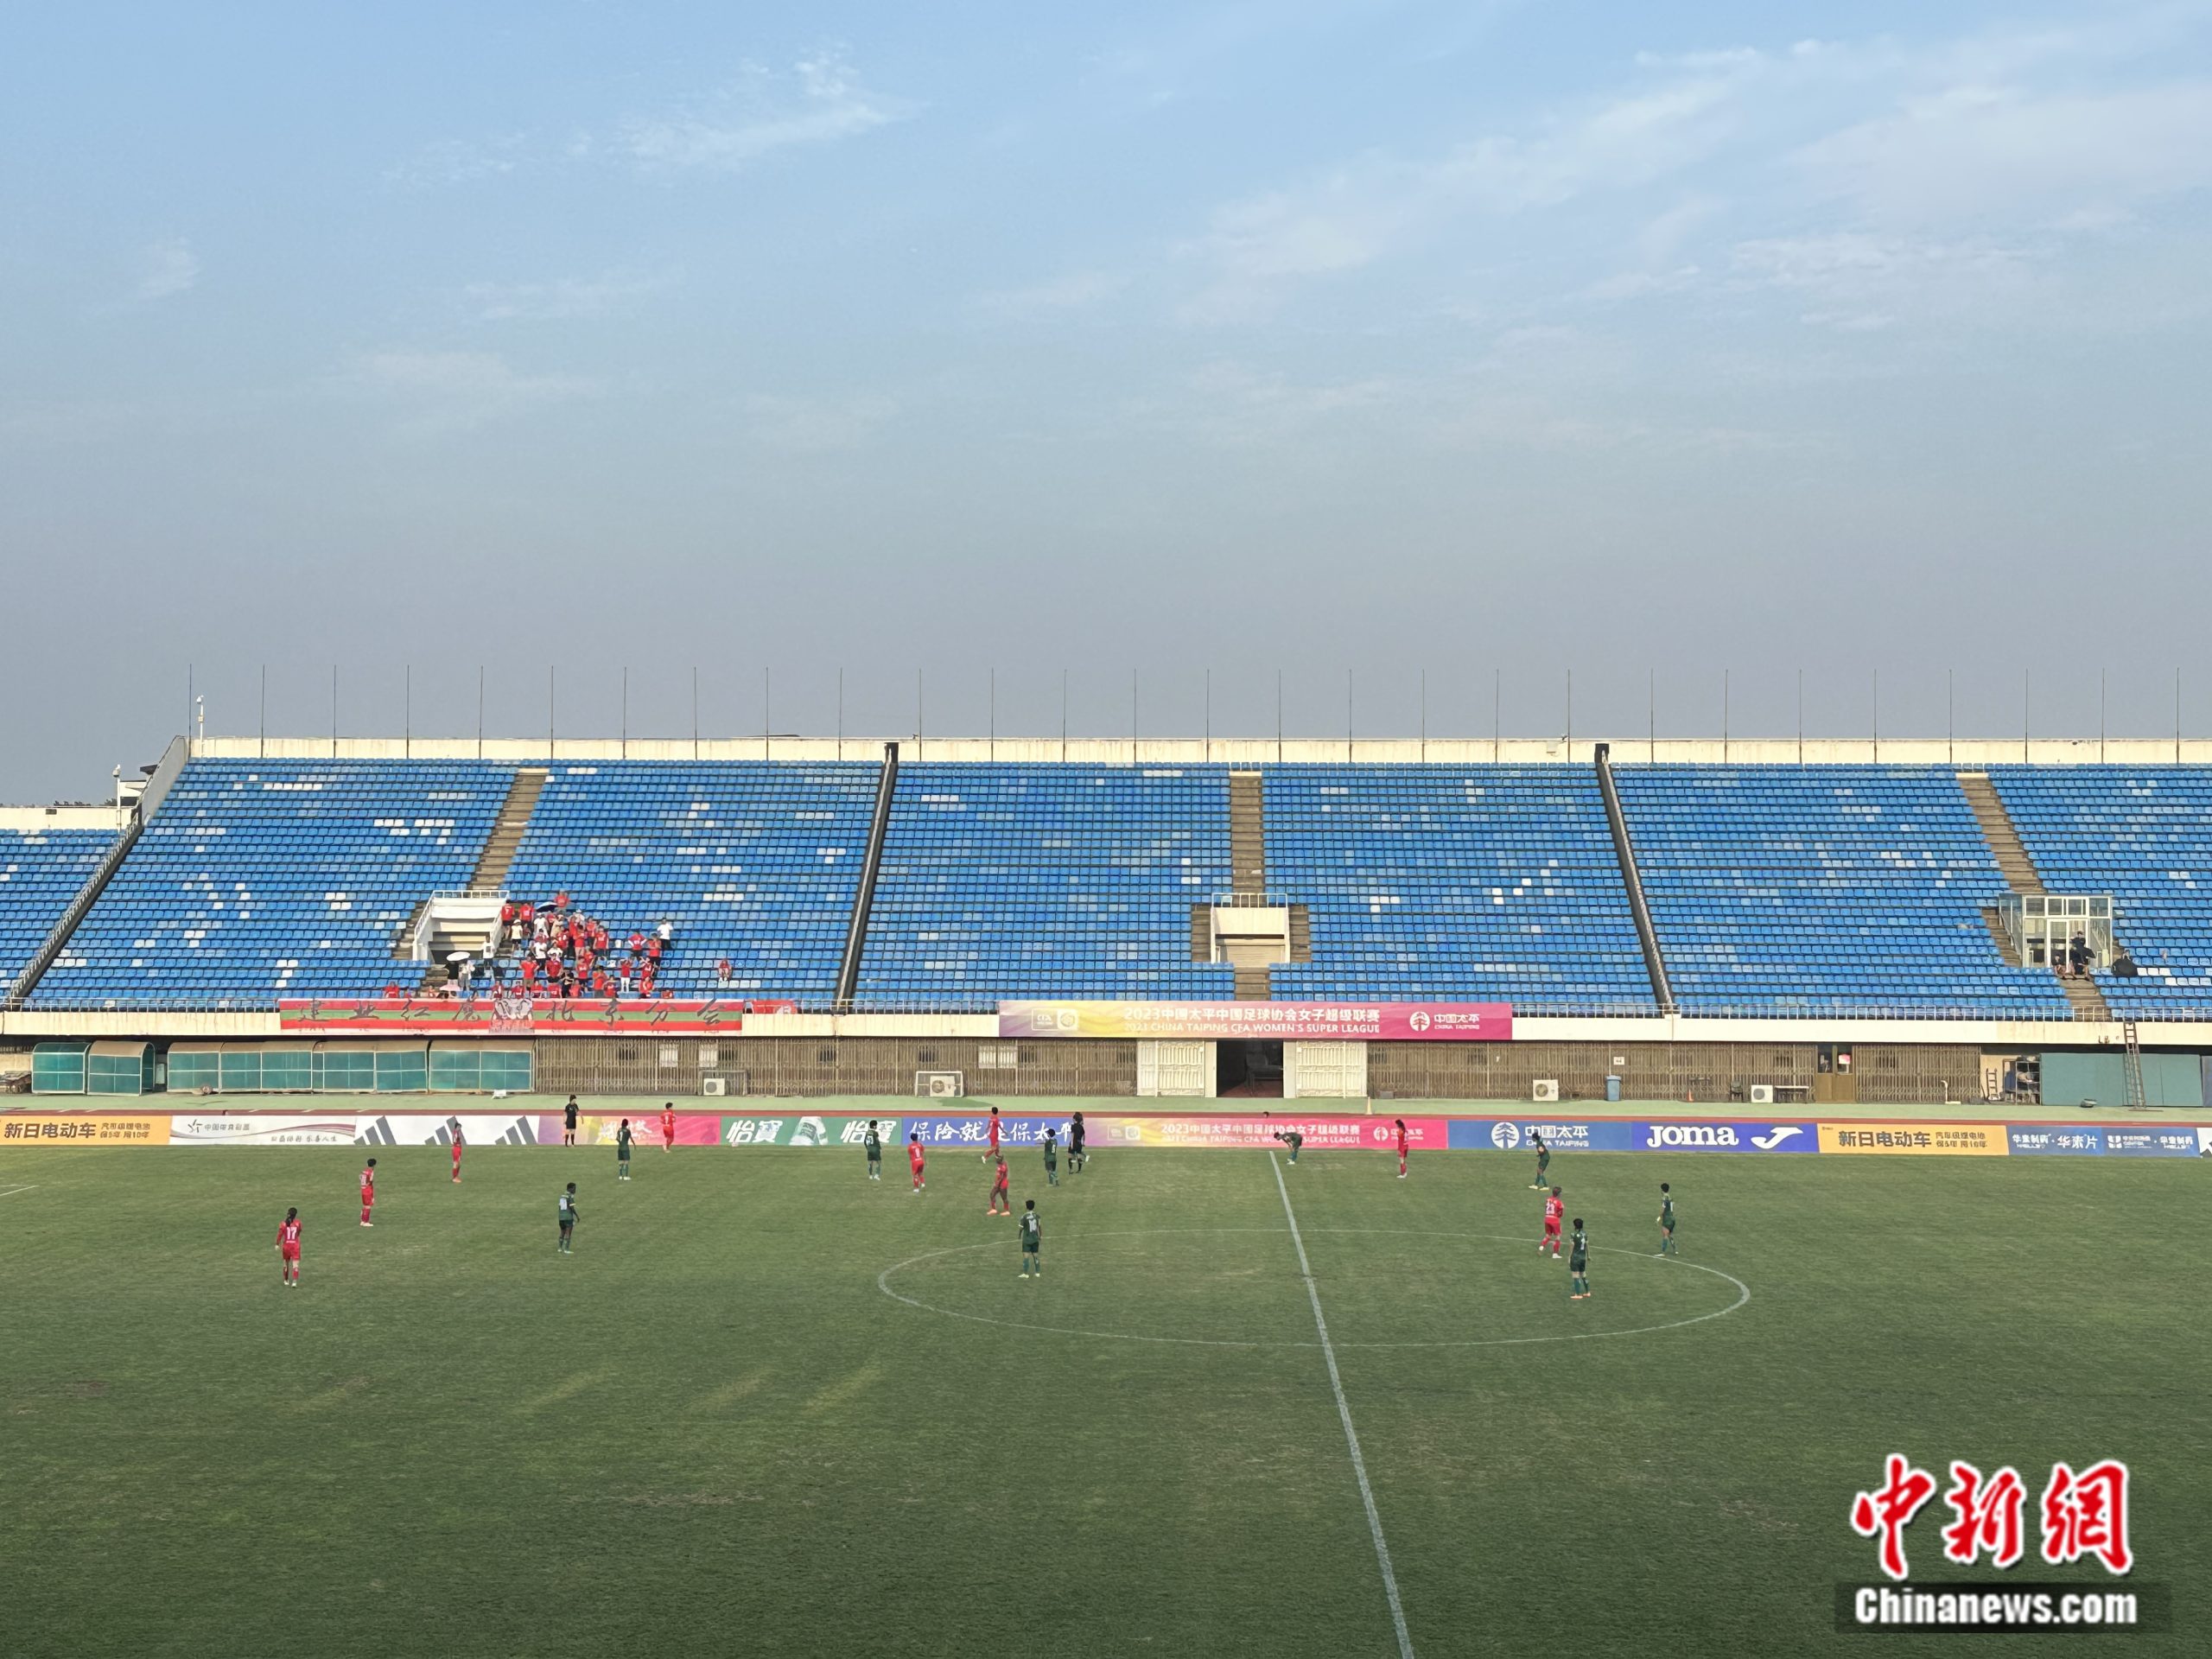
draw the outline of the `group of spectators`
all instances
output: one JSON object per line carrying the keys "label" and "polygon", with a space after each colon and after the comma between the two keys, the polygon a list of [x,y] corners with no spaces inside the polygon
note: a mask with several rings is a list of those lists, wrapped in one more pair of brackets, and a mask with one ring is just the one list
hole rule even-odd
{"label": "group of spectators", "polygon": [[664,918],[649,931],[633,931],[624,938],[613,933],[603,922],[573,903],[565,891],[545,904],[510,900],[501,905],[499,940],[492,966],[496,977],[504,957],[511,956],[520,991],[537,999],[654,997],[657,979],[673,940],[673,923]]}

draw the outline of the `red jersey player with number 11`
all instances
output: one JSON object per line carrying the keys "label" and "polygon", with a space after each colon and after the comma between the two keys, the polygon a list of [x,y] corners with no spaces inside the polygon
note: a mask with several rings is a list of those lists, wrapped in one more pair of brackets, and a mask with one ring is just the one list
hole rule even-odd
{"label": "red jersey player with number 11", "polygon": [[360,1179],[361,1215],[360,1225],[366,1227],[373,1225],[371,1217],[374,1198],[374,1182],[377,1160],[372,1157],[366,1160]]}
{"label": "red jersey player with number 11", "polygon": [[279,1251],[283,1285],[288,1288],[296,1287],[299,1278],[301,1255],[301,1226],[297,1211],[295,1207],[289,1209],[276,1237],[276,1246]]}
{"label": "red jersey player with number 11", "polygon": [[1555,1185],[1550,1188],[1545,1203],[1544,1217],[1544,1236],[1538,1247],[1541,1255],[1548,1244],[1555,1260],[1560,1253],[1563,1205],[1560,1188]]}

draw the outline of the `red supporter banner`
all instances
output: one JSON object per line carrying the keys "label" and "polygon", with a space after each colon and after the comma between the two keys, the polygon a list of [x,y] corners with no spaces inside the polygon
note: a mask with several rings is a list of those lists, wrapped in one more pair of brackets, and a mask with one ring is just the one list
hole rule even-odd
{"label": "red supporter banner", "polygon": [[797,1003],[787,1000],[741,999],[699,1001],[593,999],[536,1000],[520,996],[485,997],[469,1001],[425,996],[409,998],[332,998],[283,1000],[277,1004],[281,1030],[289,1033],[454,1037],[732,1034],[741,1033],[745,1014],[797,1012]]}
{"label": "red supporter banner", "polygon": [[1001,1002],[999,1007],[1000,1037],[1174,1039],[1389,1040],[1503,1041],[1512,1037],[1510,1005],[1489,1002],[1373,1002],[1357,1003],[1027,1001]]}

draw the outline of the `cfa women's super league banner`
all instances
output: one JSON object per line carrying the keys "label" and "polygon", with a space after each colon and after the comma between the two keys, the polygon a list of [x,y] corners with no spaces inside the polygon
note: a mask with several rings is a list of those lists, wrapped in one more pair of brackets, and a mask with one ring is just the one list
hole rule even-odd
{"label": "cfa women's super league banner", "polygon": [[999,1035],[1014,1039],[1106,1038],[1178,1040],[1404,1040],[1505,1041],[1513,1035],[1510,1005],[1490,1002],[1376,1002],[1350,1003],[1061,1001],[1020,1001],[999,1004]]}

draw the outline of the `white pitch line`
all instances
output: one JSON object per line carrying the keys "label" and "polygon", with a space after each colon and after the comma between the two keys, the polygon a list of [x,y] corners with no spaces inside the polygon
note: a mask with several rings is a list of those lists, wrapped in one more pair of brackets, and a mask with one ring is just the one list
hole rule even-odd
{"label": "white pitch line", "polygon": [[19,1186],[0,1190],[0,1197],[10,1196],[18,1193],[36,1189],[37,1184],[30,1184]]}
{"label": "white pitch line", "polygon": [[1395,1573],[1341,1378],[1333,1346],[1329,1337],[1323,1312],[1279,1161],[1271,1148],[1268,1154],[1313,1314],[1327,1370],[1366,1516],[1392,1618],[1402,1659],[1414,1658]]}

